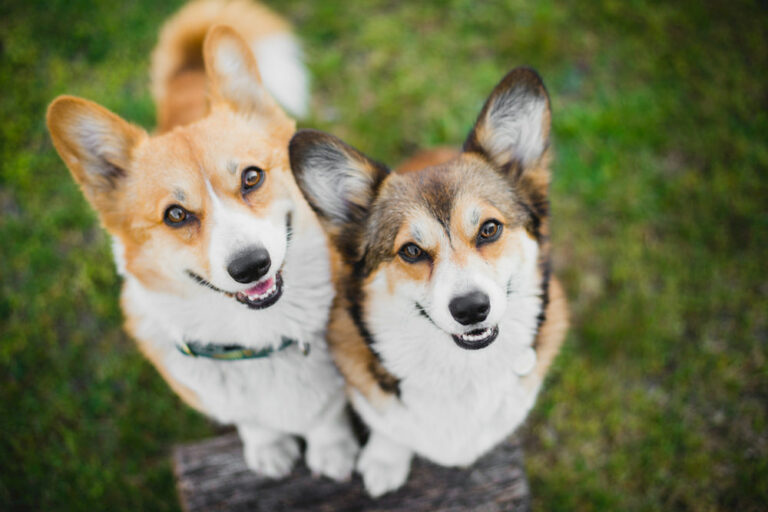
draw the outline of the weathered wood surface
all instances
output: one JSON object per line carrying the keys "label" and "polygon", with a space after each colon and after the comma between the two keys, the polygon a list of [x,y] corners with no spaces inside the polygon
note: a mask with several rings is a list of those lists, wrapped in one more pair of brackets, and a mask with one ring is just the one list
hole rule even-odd
{"label": "weathered wood surface", "polygon": [[314,478],[302,463],[289,478],[276,481],[262,478],[247,469],[242,454],[242,446],[236,432],[218,437],[175,447],[173,456],[178,488],[182,506],[186,512],[213,511],[247,511],[251,512],[310,511],[318,512],[387,511],[491,512],[502,511],[529,511],[529,491],[523,464],[522,451],[518,442],[514,440],[502,445],[467,469],[442,468],[422,460],[415,460],[407,484],[401,489],[374,501],[366,495],[358,475],[346,483],[337,483],[325,478]]}

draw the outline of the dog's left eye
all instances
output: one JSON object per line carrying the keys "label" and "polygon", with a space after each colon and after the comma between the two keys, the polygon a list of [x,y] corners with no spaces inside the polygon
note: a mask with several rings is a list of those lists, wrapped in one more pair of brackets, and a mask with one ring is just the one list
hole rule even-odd
{"label": "dog's left eye", "polygon": [[188,222],[194,218],[186,209],[178,205],[171,205],[164,211],[164,221],[166,225],[173,227],[180,227],[187,224]]}
{"label": "dog's left eye", "polygon": [[478,233],[477,240],[478,245],[486,243],[492,242],[498,239],[502,231],[502,227],[501,223],[494,219],[484,222]]}
{"label": "dog's left eye", "polygon": [[423,259],[426,257],[426,254],[420,247],[413,243],[407,243],[399,249],[399,253],[402,259],[409,263],[414,263]]}
{"label": "dog's left eye", "polygon": [[264,170],[256,166],[250,166],[243,171],[241,179],[241,192],[244,194],[248,193],[260,187],[263,183],[265,178],[265,174]]}

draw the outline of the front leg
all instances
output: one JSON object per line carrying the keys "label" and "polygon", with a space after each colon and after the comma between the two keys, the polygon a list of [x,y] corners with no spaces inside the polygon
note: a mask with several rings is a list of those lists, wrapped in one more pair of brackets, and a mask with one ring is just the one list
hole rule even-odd
{"label": "front leg", "polygon": [[307,447],[305,456],[307,465],[313,473],[326,476],[334,480],[341,481],[347,480],[351,475],[359,449],[359,445],[350,426],[349,419],[345,409],[346,400],[342,398],[325,412],[322,418],[306,435]]}
{"label": "front leg", "polygon": [[372,497],[377,497],[401,487],[405,482],[409,473],[413,452],[407,447],[396,442],[376,431],[372,431],[369,439],[361,454],[357,464],[357,471],[362,475],[366,489]]}
{"label": "front leg", "polygon": [[237,428],[244,445],[244,458],[248,468],[259,474],[272,478],[281,478],[287,476],[291,471],[300,454],[299,446],[297,440],[289,434],[249,423],[250,424],[238,424]]}

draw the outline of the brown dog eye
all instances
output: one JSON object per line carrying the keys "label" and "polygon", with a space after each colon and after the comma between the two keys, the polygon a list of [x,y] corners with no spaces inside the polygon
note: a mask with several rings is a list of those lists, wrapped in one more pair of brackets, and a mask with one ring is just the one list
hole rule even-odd
{"label": "brown dog eye", "polygon": [[479,231],[477,241],[478,245],[486,243],[492,242],[498,239],[501,233],[502,229],[502,225],[497,221],[492,219],[485,222],[481,227]]}
{"label": "brown dog eye", "polygon": [[183,224],[191,217],[186,210],[182,207],[178,205],[172,205],[166,209],[164,216],[165,223],[173,227],[177,227]]}
{"label": "brown dog eye", "polygon": [[415,244],[411,243],[407,243],[400,249],[399,254],[406,262],[413,263],[422,259],[426,256],[423,250]]}
{"label": "brown dog eye", "polygon": [[263,169],[255,166],[250,166],[243,171],[241,181],[241,192],[245,194],[259,187],[263,184],[265,173]]}

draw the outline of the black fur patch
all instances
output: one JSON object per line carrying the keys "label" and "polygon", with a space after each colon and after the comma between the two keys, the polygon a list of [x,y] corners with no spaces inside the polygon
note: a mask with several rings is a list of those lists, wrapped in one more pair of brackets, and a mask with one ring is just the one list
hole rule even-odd
{"label": "black fur patch", "polygon": [[292,212],[288,212],[286,215],[285,225],[286,223],[286,243],[287,247],[290,247],[293,237],[294,231],[293,233],[292,218]]}
{"label": "black fur patch", "polygon": [[373,356],[373,360],[369,367],[369,369],[382,390],[388,393],[394,393],[399,399],[400,395],[399,379],[387,371],[382,362],[380,356],[374,347],[375,341],[363,317],[362,306],[364,298],[364,293],[362,289],[362,284],[364,264],[364,258],[356,264],[352,274],[344,285],[347,295],[347,299],[349,303],[348,311],[359,334],[367,345]]}
{"label": "black fur patch", "polygon": [[434,326],[439,328],[439,327],[420,304],[416,302],[415,307],[419,314],[430,321]]}
{"label": "black fur patch", "polygon": [[369,369],[382,390],[388,393],[393,394],[399,398],[401,397],[400,392],[399,379],[395,377],[384,368],[377,355],[375,359],[370,362]]}
{"label": "black fur patch", "polygon": [[542,273],[541,290],[541,297],[542,301],[541,306],[541,310],[537,317],[537,333],[546,319],[546,312],[549,302],[549,285],[551,277],[551,263],[548,258],[540,264]]}
{"label": "black fur patch", "polygon": [[542,226],[543,217],[530,205],[526,202],[521,200],[519,203],[526,212],[528,216],[528,220],[525,224],[526,231],[541,245],[543,241]]}

